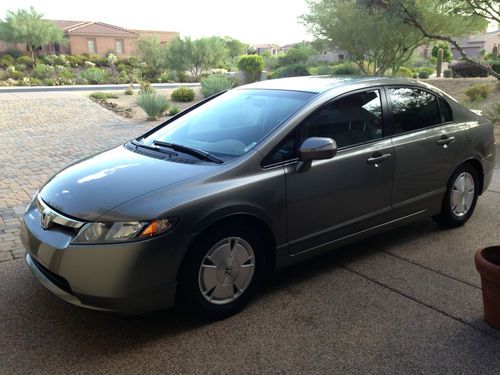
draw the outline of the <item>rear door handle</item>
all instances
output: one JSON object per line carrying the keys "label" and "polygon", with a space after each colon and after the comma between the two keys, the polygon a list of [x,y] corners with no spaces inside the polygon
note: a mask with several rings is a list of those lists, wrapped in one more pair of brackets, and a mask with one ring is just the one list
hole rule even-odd
{"label": "rear door handle", "polygon": [[443,148],[447,148],[448,146],[448,144],[455,142],[455,137],[451,136],[443,135],[437,142],[438,145],[443,146]]}
{"label": "rear door handle", "polygon": [[376,167],[378,167],[380,163],[392,157],[392,154],[386,153],[388,154],[381,154],[377,152],[376,151],[368,160],[367,158],[367,163]]}

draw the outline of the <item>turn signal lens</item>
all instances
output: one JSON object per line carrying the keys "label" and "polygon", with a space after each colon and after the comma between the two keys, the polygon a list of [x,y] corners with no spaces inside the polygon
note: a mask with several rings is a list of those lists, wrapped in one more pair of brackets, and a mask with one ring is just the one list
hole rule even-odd
{"label": "turn signal lens", "polygon": [[159,220],[154,220],[149,223],[142,232],[139,236],[139,238],[147,238],[161,234],[166,232],[172,228],[173,224],[172,220],[166,219],[161,219]]}

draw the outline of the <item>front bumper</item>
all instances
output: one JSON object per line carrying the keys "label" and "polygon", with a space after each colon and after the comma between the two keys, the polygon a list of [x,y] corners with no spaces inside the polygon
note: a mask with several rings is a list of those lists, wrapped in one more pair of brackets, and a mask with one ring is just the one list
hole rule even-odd
{"label": "front bumper", "polygon": [[188,239],[177,238],[174,233],[147,240],[117,244],[75,245],[70,242],[76,234],[58,226],[45,231],[42,227],[38,210],[34,207],[29,207],[25,214],[21,229],[21,239],[27,251],[26,262],[33,273],[42,284],[54,294],[72,304],[98,310],[137,314],[172,307],[175,302],[177,272],[188,245]]}

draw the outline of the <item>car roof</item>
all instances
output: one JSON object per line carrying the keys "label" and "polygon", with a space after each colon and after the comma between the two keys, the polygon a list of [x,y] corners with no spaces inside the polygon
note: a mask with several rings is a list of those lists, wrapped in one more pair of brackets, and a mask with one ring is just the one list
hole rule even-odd
{"label": "car roof", "polygon": [[266,80],[246,85],[239,87],[242,89],[263,89],[280,90],[299,91],[317,93],[321,93],[331,89],[354,84],[361,84],[366,83],[366,86],[391,85],[416,85],[422,87],[428,86],[416,80],[392,77],[362,76],[306,76],[302,77],[297,77],[276,79]]}

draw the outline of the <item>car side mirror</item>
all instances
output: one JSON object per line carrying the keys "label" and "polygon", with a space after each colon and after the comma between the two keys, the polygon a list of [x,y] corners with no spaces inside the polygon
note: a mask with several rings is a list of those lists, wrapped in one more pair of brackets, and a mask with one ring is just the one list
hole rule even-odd
{"label": "car side mirror", "polygon": [[309,169],[311,165],[313,160],[319,160],[330,159],[334,157],[337,152],[337,147],[336,143],[333,139],[329,138],[319,137],[310,137],[305,140],[302,144],[299,149],[299,161],[296,168],[296,172],[303,172]]}

